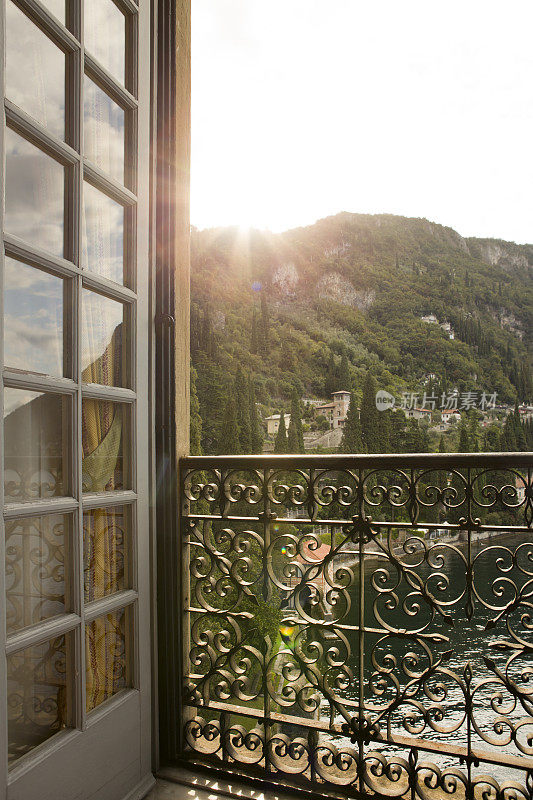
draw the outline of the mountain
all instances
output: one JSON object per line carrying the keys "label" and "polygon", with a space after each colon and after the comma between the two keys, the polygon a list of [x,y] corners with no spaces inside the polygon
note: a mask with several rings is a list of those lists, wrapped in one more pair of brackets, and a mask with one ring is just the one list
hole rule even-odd
{"label": "mountain", "polygon": [[[288,409],[293,384],[306,397],[325,398],[338,387],[341,373],[346,381],[346,359],[351,382],[358,392],[370,367],[380,388],[395,393],[422,390],[427,374],[435,374],[434,388],[496,393],[500,402],[530,401],[532,397],[531,360],[533,325],[532,295],[533,245],[521,245],[494,239],[464,238],[450,228],[429,221],[389,215],[363,215],[343,212],[308,226],[278,234],[227,228],[192,231],[191,312],[191,353],[198,375],[197,387],[203,426],[203,447],[211,453],[220,429],[221,410],[238,367],[254,376],[257,400],[265,413]],[[437,322],[424,322],[422,317],[436,318]]]}

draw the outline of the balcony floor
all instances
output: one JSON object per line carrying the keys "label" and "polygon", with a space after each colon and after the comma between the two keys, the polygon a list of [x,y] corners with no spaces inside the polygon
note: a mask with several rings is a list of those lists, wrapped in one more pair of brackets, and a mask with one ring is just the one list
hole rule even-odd
{"label": "balcony floor", "polygon": [[157,779],[156,785],[147,796],[145,800],[215,800],[215,795],[207,791],[194,789],[189,786],[179,784],[161,779]]}
{"label": "balcony floor", "polygon": [[223,779],[211,778],[205,774],[201,776],[181,767],[166,767],[163,774],[172,780],[167,780],[162,777],[158,777],[155,786],[144,800],[227,800],[234,797],[240,800],[294,800],[295,795],[272,791],[265,791],[260,788],[254,788],[249,785],[237,782],[228,782]]}

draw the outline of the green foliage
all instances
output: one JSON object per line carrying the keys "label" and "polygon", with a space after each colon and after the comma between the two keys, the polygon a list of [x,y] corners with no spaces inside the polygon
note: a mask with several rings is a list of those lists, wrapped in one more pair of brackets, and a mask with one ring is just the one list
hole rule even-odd
{"label": "green foliage", "polygon": [[[202,421],[202,448],[207,454],[217,450],[221,432],[221,411],[227,405],[228,381],[234,382],[239,366],[244,375],[253,375],[255,392],[263,417],[288,404],[296,378],[303,396],[329,400],[330,392],[356,385],[359,394],[370,369],[378,387],[399,395],[404,391],[429,391],[439,395],[452,390],[497,392],[499,402],[532,401],[531,359],[533,327],[531,271],[533,246],[498,242],[499,263],[493,263],[494,241],[461,238],[455,231],[422,219],[410,219],[388,215],[358,215],[341,213],[310,226],[279,234],[252,231],[248,241],[233,228],[192,232],[191,315],[191,356],[198,374],[197,391]],[[390,450],[439,446],[436,436],[430,441],[427,431],[414,429],[394,413],[379,422],[377,409],[363,448],[378,453],[385,445],[389,423]],[[529,436],[510,421],[496,447],[493,433],[468,430],[472,446],[512,449],[523,448]],[[275,279],[281,265],[292,263],[299,279],[290,292]],[[419,317],[430,312],[452,325],[456,336],[452,341],[438,325],[423,323]],[[323,279],[332,276],[346,294],[327,293]],[[445,436],[448,450],[458,447],[459,431]],[[427,385],[422,382],[428,371],[438,376]],[[251,439],[252,419],[250,410],[250,450],[257,450]],[[358,397],[363,418],[366,404]]]}
{"label": "green foliage", "polygon": [[361,453],[363,450],[361,431],[361,426],[359,416],[359,410],[357,407],[356,396],[352,390],[350,400],[350,405],[348,410],[343,432],[340,449],[342,453]]}
{"label": "green foliage", "polygon": [[289,452],[288,448],[288,444],[285,420],[285,417],[283,411],[281,411],[279,425],[275,440],[274,447],[274,453],[279,454],[286,454]]}
{"label": "green foliage", "polygon": [[462,418],[460,425],[459,432],[459,452],[463,453],[467,453],[471,451],[470,442],[470,438],[466,423]]}
{"label": "green foliage", "polygon": [[250,429],[251,453],[260,454],[263,448],[263,435],[258,411],[256,401],[255,389],[253,380],[249,377],[248,386],[248,399],[249,407]]}
{"label": "green foliage", "polygon": [[231,393],[227,401],[224,415],[221,426],[217,449],[217,454],[238,454],[242,453],[239,437],[239,429],[237,421],[237,417],[235,400],[232,393]]}
{"label": "green foliage", "polygon": [[236,373],[235,382],[235,397],[238,431],[240,446],[240,453],[249,454],[252,452],[251,429],[250,413],[249,390],[249,385],[240,366],[239,366]]}
{"label": "green foliage", "polygon": [[361,434],[364,451],[368,453],[377,453],[381,452],[379,417],[380,412],[377,410],[375,398],[376,398],[377,386],[376,380],[372,373],[368,372],[365,378],[360,412]]}
{"label": "green foliage", "polygon": [[287,443],[288,453],[305,453],[303,435],[303,429],[302,424],[300,399],[296,387],[294,387],[291,396],[291,406],[290,419],[288,431]]}
{"label": "green foliage", "polygon": [[197,372],[191,364],[190,373],[190,455],[202,455],[202,449],[201,443],[202,433],[202,420],[200,414],[200,406],[197,394],[196,381],[197,383]]}

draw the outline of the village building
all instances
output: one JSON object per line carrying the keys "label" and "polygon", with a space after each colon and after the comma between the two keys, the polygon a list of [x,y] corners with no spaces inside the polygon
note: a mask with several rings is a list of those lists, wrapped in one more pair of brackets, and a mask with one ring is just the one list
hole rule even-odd
{"label": "village building", "polygon": [[323,415],[328,420],[331,429],[343,427],[346,419],[350,403],[350,392],[345,390],[340,390],[332,393],[333,402],[316,406],[316,411],[319,415]]}
{"label": "village building", "polygon": [[402,409],[407,419],[414,419],[418,420],[423,419],[431,420],[431,410],[423,408],[406,408]]}
{"label": "village building", "polygon": [[[280,414],[276,414],[266,417],[264,421],[266,425],[268,435],[272,436],[276,435],[279,429],[280,421]],[[290,414],[285,414],[284,417],[286,429],[288,428],[290,422],[291,416]]]}

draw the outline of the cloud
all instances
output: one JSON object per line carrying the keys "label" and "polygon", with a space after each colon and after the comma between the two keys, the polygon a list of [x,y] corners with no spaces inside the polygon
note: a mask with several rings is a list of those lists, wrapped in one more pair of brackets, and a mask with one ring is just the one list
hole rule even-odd
{"label": "cloud", "polygon": [[452,226],[465,235],[496,236],[522,241],[532,240],[528,188],[533,180],[533,161],[529,155],[533,129],[533,54],[529,41],[533,12],[530,0],[511,0],[504,8],[495,0],[450,0],[364,3],[357,0],[276,0],[196,0],[193,17],[193,104],[191,216],[193,224],[202,227],[219,224],[249,224],[283,230],[341,210],[425,216]]}
{"label": "cloud", "polygon": [[58,256],[63,256],[64,173],[64,167],[9,129],[6,129],[6,179],[5,230],[25,240]]}

